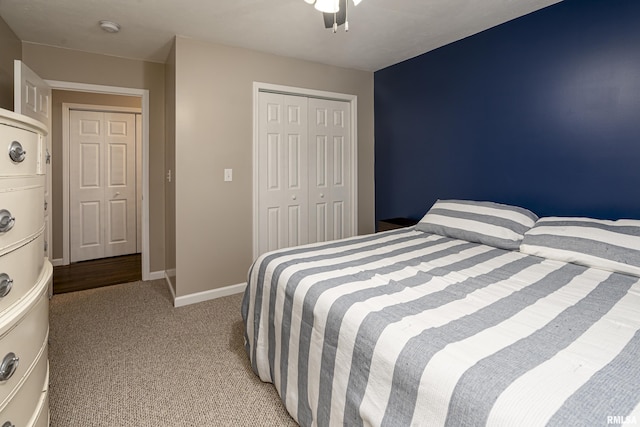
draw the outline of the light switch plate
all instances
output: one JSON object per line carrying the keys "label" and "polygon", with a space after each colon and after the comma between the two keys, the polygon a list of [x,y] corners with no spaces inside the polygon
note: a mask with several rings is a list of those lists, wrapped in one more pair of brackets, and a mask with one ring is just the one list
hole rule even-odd
{"label": "light switch plate", "polygon": [[232,176],[232,169],[224,169],[224,180],[225,182],[229,182],[232,181],[233,177]]}

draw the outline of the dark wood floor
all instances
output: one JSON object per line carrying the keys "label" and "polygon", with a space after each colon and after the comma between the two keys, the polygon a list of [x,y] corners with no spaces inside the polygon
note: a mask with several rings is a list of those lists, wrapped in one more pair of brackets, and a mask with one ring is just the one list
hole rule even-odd
{"label": "dark wood floor", "polygon": [[60,266],[54,267],[53,280],[53,293],[57,294],[95,288],[141,280],[141,254],[135,254],[80,262],[71,264],[67,266]]}

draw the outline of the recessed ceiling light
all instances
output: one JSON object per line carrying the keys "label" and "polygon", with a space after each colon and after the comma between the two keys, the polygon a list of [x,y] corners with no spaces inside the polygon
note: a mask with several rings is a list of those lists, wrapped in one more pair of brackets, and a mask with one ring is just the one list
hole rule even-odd
{"label": "recessed ceiling light", "polygon": [[111,33],[116,33],[120,31],[120,25],[112,21],[105,20],[101,20],[99,23],[100,27],[105,31]]}

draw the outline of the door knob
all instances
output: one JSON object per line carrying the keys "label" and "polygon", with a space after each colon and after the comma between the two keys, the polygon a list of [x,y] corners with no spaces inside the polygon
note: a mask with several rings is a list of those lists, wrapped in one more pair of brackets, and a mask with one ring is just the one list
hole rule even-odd
{"label": "door knob", "polygon": [[116,192],[114,196],[114,197],[118,197],[120,194],[120,192]]}
{"label": "door knob", "polygon": [[322,193],[320,193],[320,198],[324,198],[324,194]]}
{"label": "door knob", "polygon": [[292,200],[296,200],[297,198],[297,196],[293,195],[292,196]]}

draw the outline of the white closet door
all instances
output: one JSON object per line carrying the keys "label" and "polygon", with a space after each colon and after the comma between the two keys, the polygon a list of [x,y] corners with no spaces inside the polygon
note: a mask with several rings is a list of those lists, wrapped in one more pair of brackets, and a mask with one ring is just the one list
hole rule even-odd
{"label": "white closet door", "polygon": [[135,114],[121,113],[104,113],[104,121],[106,129],[105,138],[106,159],[105,171],[106,175],[105,200],[106,211],[105,226],[105,257],[137,253],[136,183],[136,121]]}
{"label": "white closet door", "polygon": [[257,169],[259,186],[258,215],[259,253],[286,247],[309,243],[308,226],[308,191],[307,168],[308,157],[307,124],[307,98],[270,93],[259,92],[259,123],[258,156],[259,160]]}
{"label": "white closet door", "polygon": [[103,114],[98,112],[92,112],[70,111],[70,248],[71,262],[104,257],[104,241],[102,227],[104,219],[104,182],[102,165],[104,161],[103,148],[104,134]]}
{"label": "white closet door", "polygon": [[135,114],[93,112],[89,111],[70,111],[70,248],[71,262],[128,254],[136,252],[136,228],[135,119]]}
{"label": "white closet door", "polygon": [[309,241],[318,242],[344,238],[353,235],[352,224],[353,209],[351,201],[352,186],[350,168],[351,163],[350,116],[348,102],[309,98],[309,199],[310,203],[309,214]]}

